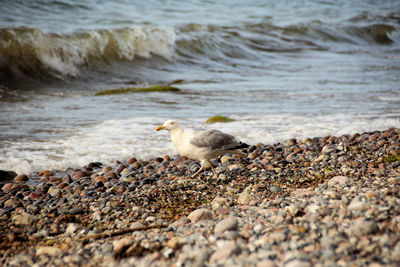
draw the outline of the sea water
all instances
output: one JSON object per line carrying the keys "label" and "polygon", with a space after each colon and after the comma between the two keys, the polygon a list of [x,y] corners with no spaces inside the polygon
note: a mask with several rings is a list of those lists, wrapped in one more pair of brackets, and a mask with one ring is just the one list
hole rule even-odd
{"label": "sea water", "polygon": [[[26,173],[48,169],[64,169],[68,167],[80,167],[92,161],[110,162],[134,157],[144,159],[165,154],[177,155],[166,132],[155,132],[155,127],[171,117],[177,119],[186,127],[219,129],[236,136],[249,144],[282,142],[291,138],[303,139],[317,136],[351,134],[357,132],[381,130],[400,126],[400,1],[257,1],[90,1],[5,1],[0,7],[0,169]],[[180,92],[159,92],[96,96],[100,90],[168,84],[177,80]],[[232,118],[235,122],[206,125],[205,120],[212,115],[223,115]]]}

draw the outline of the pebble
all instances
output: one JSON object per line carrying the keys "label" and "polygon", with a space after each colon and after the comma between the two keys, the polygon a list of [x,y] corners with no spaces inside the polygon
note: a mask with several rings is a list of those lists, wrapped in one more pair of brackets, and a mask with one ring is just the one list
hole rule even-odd
{"label": "pebble", "polygon": [[113,246],[114,254],[120,254],[122,251],[124,249],[132,244],[133,244],[133,240],[129,238],[121,238],[123,239],[116,240],[113,242]]}
{"label": "pebble", "polygon": [[69,223],[65,231],[65,236],[73,236],[75,232],[79,229],[79,225],[74,223]]}
{"label": "pebble", "polygon": [[249,188],[246,188],[243,192],[239,194],[238,201],[238,203],[242,205],[246,205],[249,204],[251,199],[250,200]]}
{"label": "pebble", "polygon": [[79,207],[74,207],[70,209],[68,213],[72,215],[76,215],[80,214],[84,212],[83,209],[82,209]]}
{"label": "pebble", "polygon": [[348,206],[348,209],[351,210],[362,210],[368,207],[369,205],[360,195],[359,197],[355,197],[350,203]]}
{"label": "pebble", "polygon": [[309,262],[304,261],[300,260],[296,260],[298,259],[294,260],[293,260],[285,264],[284,263],[284,267],[310,267],[313,265]]}
{"label": "pebble", "polygon": [[365,219],[366,218],[357,218],[348,229],[347,234],[350,236],[354,235],[359,237],[362,236],[366,235],[373,234],[378,231],[378,227],[376,223],[374,221]]}
{"label": "pebble", "polygon": [[229,206],[228,200],[226,198],[218,197],[217,197],[212,201],[211,206],[212,204],[212,209],[215,210],[222,207],[227,206]]}
{"label": "pebble", "polygon": [[52,196],[55,197],[61,195],[61,190],[57,187],[53,186],[49,188],[47,193]]}
{"label": "pebble", "polygon": [[17,214],[12,217],[12,221],[17,225],[30,225],[38,220],[39,219],[35,216],[25,212],[20,212],[22,213]]}
{"label": "pebble", "polygon": [[236,243],[233,241],[227,241],[223,243],[219,249],[218,249],[211,255],[210,260],[211,263],[216,263],[218,264],[225,263],[231,256],[232,255],[236,253],[240,250]]}
{"label": "pebble", "polygon": [[212,213],[210,210],[203,208],[202,209],[198,209],[194,211],[188,215],[189,220],[193,223],[195,223],[202,220],[207,220],[212,218]]}
{"label": "pebble", "polygon": [[0,170],[0,182],[4,182],[13,181],[14,179],[17,175],[18,174],[12,171],[10,171]]}
{"label": "pebble", "polygon": [[336,176],[332,178],[328,181],[328,186],[333,186],[338,185],[342,186],[348,184],[350,182],[350,178],[346,176]]}
{"label": "pebble", "polygon": [[3,185],[2,189],[4,192],[8,192],[13,186],[13,184],[12,183],[8,183],[4,185]]}
{"label": "pebble", "polygon": [[45,255],[51,256],[54,257],[62,254],[62,250],[60,248],[52,246],[44,246],[36,248],[36,253],[38,256]]}
{"label": "pebble", "polygon": [[135,158],[103,164],[95,162],[81,168],[28,174],[29,181],[2,180],[0,194],[0,219],[4,240],[2,265],[29,266],[55,265],[132,266],[301,266],[397,266],[400,259],[400,246],[398,230],[400,226],[399,163],[397,159],[400,136],[400,129],[390,129],[386,131],[296,140],[269,145],[259,144],[252,146],[247,157],[226,155],[213,162],[220,177],[215,180],[211,171],[203,172],[193,179],[189,176],[200,167],[198,162],[182,157],[177,158],[166,156],[139,161]]}
{"label": "pebble", "polygon": [[16,182],[21,182],[28,181],[29,179],[29,177],[25,174],[21,174],[17,176],[14,178],[15,183]]}
{"label": "pebble", "polygon": [[243,165],[239,164],[231,164],[233,165],[229,165],[228,168],[230,171],[238,170],[243,168]]}
{"label": "pebble", "polygon": [[231,158],[230,156],[225,155],[220,158],[222,159],[220,159],[223,164],[224,164],[228,163]]}
{"label": "pebble", "polygon": [[271,186],[270,189],[271,192],[274,193],[279,193],[281,190],[282,189],[278,186]]}
{"label": "pebble", "polygon": [[217,234],[222,233],[229,230],[234,230],[237,228],[238,224],[236,217],[230,216],[229,217],[217,223],[214,229],[214,233]]}
{"label": "pebble", "polygon": [[259,261],[258,260],[256,267],[277,267],[277,266],[274,261],[267,259]]}

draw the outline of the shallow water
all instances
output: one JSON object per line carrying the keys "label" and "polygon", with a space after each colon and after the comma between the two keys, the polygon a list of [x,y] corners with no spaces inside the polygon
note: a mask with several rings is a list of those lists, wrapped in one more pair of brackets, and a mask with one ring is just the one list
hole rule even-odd
{"label": "shallow water", "polygon": [[[275,143],[291,138],[304,138],[329,134],[338,135],[400,127],[399,111],[400,103],[400,1],[381,1],[378,5],[372,1],[304,1],[300,4],[295,1],[189,1],[148,1],[138,4],[127,1],[65,1],[5,1],[0,7],[0,168],[25,173],[47,169],[58,169],[81,166],[91,161],[109,161],[131,157],[145,158],[165,154],[176,155],[166,133],[153,132],[156,126],[169,118],[177,118],[186,126],[218,128],[235,135],[249,143]],[[99,90],[169,83],[176,80],[185,80],[177,86],[180,92],[94,96]],[[217,113],[237,119],[233,123],[204,126],[204,120]]]}

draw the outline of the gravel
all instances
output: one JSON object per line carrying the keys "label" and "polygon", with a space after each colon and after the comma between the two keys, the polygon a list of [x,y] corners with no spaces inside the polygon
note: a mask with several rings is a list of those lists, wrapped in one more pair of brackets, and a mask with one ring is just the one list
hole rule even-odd
{"label": "gravel", "polygon": [[184,157],[164,156],[141,161],[134,158],[105,164],[94,162],[78,169],[69,169],[61,171],[45,170],[39,173],[18,175],[13,179],[7,176],[0,183],[0,263],[4,266],[82,266],[265,266],[335,266],[339,265],[400,266],[400,129],[339,136],[326,136],[269,145],[260,144],[250,147],[247,158],[229,154],[216,161],[218,178],[214,179],[211,171],[207,171],[195,178],[188,177],[199,164]]}

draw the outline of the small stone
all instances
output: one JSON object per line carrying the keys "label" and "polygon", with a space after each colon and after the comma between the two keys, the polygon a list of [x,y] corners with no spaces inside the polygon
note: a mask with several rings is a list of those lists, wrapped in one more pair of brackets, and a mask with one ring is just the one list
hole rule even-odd
{"label": "small stone", "polygon": [[110,172],[105,173],[103,176],[104,178],[108,180],[117,179],[118,177],[115,172],[110,171]]}
{"label": "small stone", "polygon": [[2,188],[3,192],[8,192],[13,186],[13,184],[12,183],[9,183],[5,184]]}
{"label": "small stone", "polygon": [[57,256],[61,254],[62,254],[62,250],[60,248],[52,246],[43,246],[41,247],[37,247],[36,250],[36,254],[39,255]]}
{"label": "small stone", "polygon": [[79,180],[81,178],[89,176],[88,173],[89,172],[83,171],[80,171],[76,172],[73,176],[73,177],[75,180]]}
{"label": "small stone", "polygon": [[343,142],[341,142],[337,145],[336,149],[340,151],[344,150],[344,147]]}
{"label": "small stone", "polygon": [[263,230],[263,225],[259,223],[257,223],[253,228],[254,232],[258,234],[262,232],[261,231]]}
{"label": "small stone", "polygon": [[201,220],[208,220],[212,218],[212,213],[210,210],[203,208],[202,208],[194,211],[188,215],[189,220],[193,223],[195,223]]}
{"label": "small stone", "polygon": [[222,263],[227,262],[225,261],[231,257],[231,255],[238,253],[239,251],[240,253],[240,249],[236,243],[237,242],[231,241],[226,241],[221,245],[222,246],[218,249],[211,255],[210,260],[211,263]]}
{"label": "small stone", "polygon": [[366,198],[370,200],[378,197],[379,193],[377,192],[369,192],[365,194]]}
{"label": "small stone", "polygon": [[12,181],[17,175],[18,174],[12,171],[8,171],[0,170],[0,182],[5,182]]}
{"label": "small stone", "polygon": [[89,163],[87,167],[92,169],[96,169],[100,168],[103,164],[100,162],[93,162]]}
{"label": "small stone", "polygon": [[34,222],[38,220],[38,218],[37,217],[25,212],[24,212],[17,214],[12,217],[12,220],[15,224],[20,225],[30,225]]}
{"label": "small stone", "polygon": [[267,259],[266,260],[262,260],[257,263],[256,267],[275,267],[277,266],[274,261]]}
{"label": "small stone", "polygon": [[73,236],[74,233],[79,229],[79,225],[74,223],[69,223],[67,227],[65,232],[65,236]]}
{"label": "small stone", "polygon": [[249,187],[245,189],[244,188],[243,192],[240,193],[238,199],[238,203],[243,205],[247,205],[249,204],[251,199],[250,200],[250,195],[248,191],[249,191]]}
{"label": "small stone", "polygon": [[97,211],[95,212],[94,212],[92,216],[92,220],[96,221],[100,221],[102,219],[101,215],[101,211]]}
{"label": "small stone", "polygon": [[367,235],[369,234],[373,234],[377,232],[379,228],[378,227],[378,226],[374,221],[365,219],[363,218],[357,218],[353,223],[348,229],[347,233],[350,235],[361,236]]}
{"label": "small stone", "polygon": [[332,152],[334,150],[328,145],[326,145],[323,147],[321,152],[324,154],[328,154]]}
{"label": "small stone", "polygon": [[237,228],[238,224],[236,217],[230,216],[229,217],[217,223],[214,229],[214,233],[217,234],[222,233],[229,230],[234,230]]}
{"label": "small stone", "polygon": [[13,199],[9,199],[4,202],[4,206],[8,207],[12,207],[14,204],[14,200]]}
{"label": "small stone", "polygon": [[102,182],[104,184],[108,181],[102,176],[97,176],[93,181],[96,185],[98,182]]}
{"label": "small stone", "polygon": [[34,199],[35,199],[40,196],[42,195],[38,192],[32,192],[29,194],[29,198]]}
{"label": "small stone", "polygon": [[117,168],[115,172],[120,174],[127,166],[128,165],[120,164]]}
{"label": "small stone", "polygon": [[210,257],[209,253],[207,249],[203,248],[196,251],[195,261],[193,266],[195,267],[199,267],[206,266],[206,262],[209,258]]}
{"label": "small stone", "polygon": [[138,162],[135,162],[132,164],[134,168],[135,167],[137,169],[138,169],[143,166]]}
{"label": "small stone", "polygon": [[355,197],[350,203],[348,206],[348,209],[351,210],[362,210],[368,207],[369,206],[368,203],[361,198],[359,197]]}
{"label": "small stone", "polygon": [[228,200],[225,198],[220,197],[216,197],[212,202],[211,205],[212,205],[212,209],[215,210],[221,207],[225,206],[229,206]]}
{"label": "small stone", "polygon": [[128,164],[132,164],[138,161],[137,160],[136,158],[131,158],[128,160]]}
{"label": "small stone", "polygon": [[230,171],[239,170],[237,169],[242,169],[243,167],[243,165],[239,164],[231,164],[233,165],[229,165],[228,168]]}
{"label": "small stone", "polygon": [[328,186],[332,186],[339,185],[341,186],[346,185],[350,183],[350,178],[346,176],[336,176],[332,178],[328,181]]}
{"label": "small stone", "polygon": [[260,155],[256,152],[252,152],[248,154],[248,158],[253,159],[255,159]]}
{"label": "small stone", "polygon": [[220,158],[222,159],[220,159],[223,164],[228,163],[230,158],[232,158],[226,155],[225,155]]}
{"label": "small stone", "polygon": [[25,174],[21,174],[17,176],[14,178],[15,183],[16,182],[20,182],[27,181],[29,180],[29,177]]}
{"label": "small stone", "polygon": [[313,265],[310,262],[297,259],[295,259],[288,262],[289,263],[284,264],[284,267],[310,267]]}
{"label": "small stone", "polygon": [[128,168],[124,168],[120,173],[121,176],[125,176],[129,175],[130,172]]}
{"label": "small stone", "polygon": [[78,265],[77,263],[81,262],[82,261],[82,257],[78,255],[66,255],[68,256],[64,256],[63,259],[64,262],[71,266],[72,265]]}
{"label": "small stone", "polygon": [[62,178],[62,182],[65,183],[69,184],[73,182],[71,175],[67,174],[63,176],[65,177]]}
{"label": "small stone", "polygon": [[147,217],[146,217],[145,221],[149,223],[151,223],[155,221],[156,221],[157,218],[154,216],[149,216]]}
{"label": "small stone", "polygon": [[270,190],[272,193],[277,193],[281,191],[281,188],[277,186],[272,186],[271,185]]}
{"label": "small stone", "polygon": [[272,242],[277,243],[284,241],[286,239],[286,235],[284,231],[277,231],[279,232],[274,232],[268,235],[268,238],[272,240]]}
{"label": "small stone", "polygon": [[84,212],[83,209],[82,209],[78,207],[73,207],[75,208],[71,208],[68,213],[72,215],[76,215],[81,214]]}
{"label": "small stone", "polygon": [[122,238],[122,239],[114,241],[113,244],[114,254],[120,254],[123,250],[123,249],[132,245],[133,241],[132,239],[128,238]]}
{"label": "small stone", "polygon": [[109,172],[112,171],[112,167],[110,166],[106,166],[102,169],[103,170],[100,172],[104,174]]}
{"label": "small stone", "polygon": [[49,194],[54,197],[57,196],[61,195],[61,191],[58,187],[54,186],[53,186],[49,188],[48,193]]}
{"label": "small stone", "polygon": [[180,239],[179,237],[174,237],[169,240],[168,241],[166,245],[166,246],[171,248],[174,249],[174,250],[179,248],[181,244]]}
{"label": "small stone", "polygon": [[316,158],[315,161],[318,162],[323,161],[325,159],[325,155],[322,154]]}

